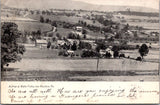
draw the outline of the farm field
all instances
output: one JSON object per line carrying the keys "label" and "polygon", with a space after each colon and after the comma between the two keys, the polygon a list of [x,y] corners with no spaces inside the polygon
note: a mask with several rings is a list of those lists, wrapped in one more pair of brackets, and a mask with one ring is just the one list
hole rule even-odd
{"label": "farm field", "polygon": [[153,29],[151,30],[156,29],[158,30],[159,28],[159,23],[155,23],[141,22],[126,22],[130,25],[133,26],[137,26],[149,29]]}
{"label": "farm field", "polygon": [[125,17],[123,18],[127,20],[134,19],[138,19],[142,20],[147,19],[145,20],[152,19],[159,19],[159,17],[154,17],[142,16],[129,15],[113,15],[116,16]]}
{"label": "farm field", "polygon": [[[158,63],[152,62],[142,62],[129,59],[100,59],[99,61],[99,65],[98,72],[96,68],[97,59],[74,59],[61,57],[57,56],[58,51],[56,50],[50,50],[37,48],[32,45],[28,45],[26,53],[25,53],[22,58],[24,58],[19,62],[14,63],[10,63],[9,67],[6,68],[6,71],[2,71],[2,80],[6,81],[60,81],[142,81],[158,81],[158,78],[159,79],[157,75],[158,71]],[[151,53],[155,54],[155,55],[156,60],[158,56],[156,56],[158,51],[151,51]],[[125,51],[125,54],[129,54],[132,55],[131,51]],[[136,51],[132,53],[135,54]]]}
{"label": "farm field", "polygon": [[[141,16],[127,15],[114,15],[114,16],[113,20],[118,21],[119,21],[121,20],[115,17],[121,17],[122,18],[123,17],[125,21],[126,19],[126,22],[121,24],[127,24],[127,23],[131,26],[137,26],[142,27],[148,29],[154,30],[158,30],[159,28],[159,23],[155,23],[147,22],[149,20],[159,20],[159,17],[153,17]],[[134,20],[136,21],[133,21]]]}
{"label": "farm field", "polygon": [[31,46],[26,47],[26,51],[22,57],[22,58],[27,59],[53,59],[58,57],[58,50],[55,49],[51,50],[45,49],[41,49],[37,47],[34,47],[34,45],[32,43]]}
{"label": "farm field", "polygon": [[38,21],[33,19],[21,17],[15,17],[11,16],[9,17],[1,17],[1,20],[4,21],[13,21],[13,22],[15,21],[19,21],[28,22],[26,21],[30,22],[34,22]]}
{"label": "farm field", "polygon": [[[22,57],[23,59],[19,62],[14,63],[10,63],[9,67],[12,68],[17,67],[15,68],[19,68],[18,71],[26,71],[39,70],[58,71],[63,71],[67,70],[76,71],[96,71],[97,69],[96,70],[97,59],[92,59],[94,58],[88,59],[82,59],[66,57],[65,58],[63,57],[58,56],[58,50],[54,49],[49,49],[49,50],[44,48],[44,49],[37,48],[33,46],[27,47],[26,46],[26,51],[24,55]],[[145,57],[145,61],[143,62],[138,61],[130,59],[122,58],[124,59],[118,59],[120,58],[114,59],[100,59],[99,62],[99,70],[104,71],[112,70],[114,71],[118,70],[119,71],[143,71],[158,70],[159,55],[158,57],[159,52],[155,50],[155,51],[150,50],[149,54]],[[125,53],[124,54],[134,58],[138,57],[139,55],[138,51],[134,50],[133,51],[129,50],[129,51],[126,50],[121,52]]]}
{"label": "farm field", "polygon": [[[65,16],[59,16],[51,15],[53,16],[43,15],[44,19],[48,18],[49,19],[53,21],[62,21],[63,23],[63,21],[68,23],[72,23],[73,24],[78,23],[79,20],[82,21],[88,22],[86,23],[89,24],[97,26],[103,25],[96,21],[94,24],[92,20],[84,19],[83,17],[69,16],[71,17]],[[29,15],[28,17],[32,19],[39,20],[40,19],[40,15]]]}
{"label": "farm field", "polygon": [[[135,72],[117,71],[97,71],[99,72],[91,71],[52,71],[40,70],[38,71],[3,71],[1,75],[2,75],[2,80],[4,81],[8,80],[6,81],[138,81],[142,82],[149,81],[159,81],[159,77],[156,75],[154,74],[158,73],[155,71],[151,72],[150,71],[148,75],[141,75],[135,74],[139,72]],[[143,72],[141,72],[145,74],[147,73]],[[8,70],[10,70],[9,68]]]}
{"label": "farm field", "polygon": [[29,18],[25,17],[27,18],[21,17],[1,17],[2,21],[6,21],[10,22],[11,21],[17,24],[18,26],[18,30],[22,32],[26,31],[24,32],[30,32],[40,30],[42,31],[40,32],[49,31],[52,29],[52,26],[48,24],[44,23],[41,23],[36,20]]}
{"label": "farm field", "polygon": [[45,24],[37,22],[28,22],[22,21],[24,22],[19,21],[18,23],[18,21],[14,22],[18,25],[18,29],[23,32],[25,31],[28,32],[36,31],[40,29],[42,33],[43,32],[46,31],[50,31],[52,29],[51,25],[47,24]]}
{"label": "farm field", "polygon": [[[57,71],[63,71],[67,70],[76,71],[95,71],[97,70],[96,67],[97,60],[95,59],[56,59],[52,58],[54,59],[23,59],[19,62],[14,63],[10,63],[10,66],[8,67],[15,68],[13,67],[20,68],[17,70],[22,71],[27,71],[38,70],[42,70]],[[158,70],[158,63],[152,62],[139,62],[134,60],[126,59],[100,59],[99,62],[99,70],[105,71],[110,70],[117,71],[115,70],[123,71],[140,70],[145,70],[143,71],[152,70]]]}
{"label": "farm field", "polygon": [[[157,62],[158,64],[159,60],[159,50],[158,49],[156,50],[150,50],[147,56],[144,56],[144,60],[150,62]],[[125,54],[127,58],[129,56],[132,58],[137,58],[135,57],[139,56],[138,50],[122,50],[121,52]]]}
{"label": "farm field", "polygon": [[[39,47],[35,47],[35,45],[33,44],[24,44],[26,47],[26,51],[22,57],[22,58],[29,59],[33,58],[36,59],[51,59],[58,58],[62,58],[66,59],[63,57],[58,56],[58,50],[56,49],[49,49],[49,50],[45,48],[40,49]],[[146,55],[148,56],[144,56],[145,60],[147,61],[151,61],[151,60],[155,62],[158,62],[159,60],[159,50],[157,49],[150,49],[148,54]],[[124,53],[126,57],[130,56],[130,58],[134,58],[135,59],[139,56],[141,55],[138,53],[138,49],[136,50],[121,50],[120,53]]]}
{"label": "farm field", "polygon": [[67,37],[69,33],[70,33],[74,30],[70,29],[61,28],[57,28],[57,32],[53,34],[56,35],[56,33],[58,33],[63,37]]}

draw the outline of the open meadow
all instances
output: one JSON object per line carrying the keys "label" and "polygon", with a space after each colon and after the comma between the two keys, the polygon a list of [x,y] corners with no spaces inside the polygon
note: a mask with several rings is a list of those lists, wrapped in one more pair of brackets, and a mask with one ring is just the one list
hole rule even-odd
{"label": "open meadow", "polygon": [[43,24],[38,22],[16,22],[14,23],[18,24],[18,29],[23,32],[26,31],[26,32],[30,32],[34,31],[41,30],[42,32],[51,30],[53,28],[51,26],[47,24]]}
{"label": "open meadow", "polygon": [[[58,51],[55,49],[42,49],[34,47],[34,45],[26,46],[26,53],[22,56],[22,60],[19,62],[14,63],[10,63],[8,68],[7,66],[6,70],[2,74],[2,80],[27,80],[32,81],[36,80],[45,81],[47,80],[52,81],[60,80],[65,81],[70,80],[91,81],[97,81],[101,80],[108,81],[136,81],[134,80],[141,81],[157,81],[158,79],[156,76],[158,72],[159,63],[158,62],[158,51],[153,51],[151,50],[147,57],[145,57],[146,62],[145,60],[144,62],[131,59],[124,58],[110,59],[99,59],[99,66],[97,71],[97,59],[90,58],[86,59],[70,58],[66,57],[66,58],[58,56]],[[123,51],[126,55],[130,55],[131,57],[135,57],[138,55],[137,51]]]}

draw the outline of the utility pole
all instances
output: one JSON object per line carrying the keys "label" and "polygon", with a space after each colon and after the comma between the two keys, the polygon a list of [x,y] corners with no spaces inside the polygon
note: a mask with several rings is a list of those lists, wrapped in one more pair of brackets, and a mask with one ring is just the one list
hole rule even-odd
{"label": "utility pole", "polygon": [[[99,56],[98,54],[97,61],[97,66],[96,70],[98,71],[99,65]],[[97,38],[98,40],[98,36],[97,34],[96,40],[98,41]],[[101,32],[101,24],[100,26],[100,34]]]}
{"label": "utility pole", "polygon": [[97,58],[97,69],[96,69],[98,72],[99,60],[99,55]]}

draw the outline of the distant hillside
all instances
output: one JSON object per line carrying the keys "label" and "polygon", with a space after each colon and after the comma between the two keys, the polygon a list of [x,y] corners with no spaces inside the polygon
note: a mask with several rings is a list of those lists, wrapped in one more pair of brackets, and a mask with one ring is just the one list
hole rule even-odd
{"label": "distant hillside", "polygon": [[150,8],[143,7],[131,6],[127,7],[129,6],[120,6],[104,5],[96,5],[82,2],[78,1],[66,0],[1,0],[3,5],[4,3],[6,6],[18,8],[25,8],[42,9],[52,9],[50,8],[57,9],[77,9],[90,10],[107,11],[124,11],[128,8],[130,8],[131,11],[148,12],[158,12],[158,10]]}
{"label": "distant hillside", "polygon": [[159,13],[157,12],[140,12],[130,11],[132,12],[124,11],[117,11],[117,13],[120,13],[124,15],[131,15],[138,16],[142,16],[155,17],[159,17]]}
{"label": "distant hillside", "polygon": [[1,4],[1,8],[6,9],[10,8],[4,4]]}

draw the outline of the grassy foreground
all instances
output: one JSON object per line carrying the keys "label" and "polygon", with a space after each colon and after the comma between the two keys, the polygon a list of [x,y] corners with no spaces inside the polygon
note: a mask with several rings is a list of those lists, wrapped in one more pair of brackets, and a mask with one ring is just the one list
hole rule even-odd
{"label": "grassy foreground", "polygon": [[146,72],[142,71],[106,71],[44,71],[46,70],[40,71],[15,71],[11,69],[7,69],[6,71],[2,71],[1,76],[2,77],[2,81],[158,81],[157,71],[148,71],[146,76]]}

